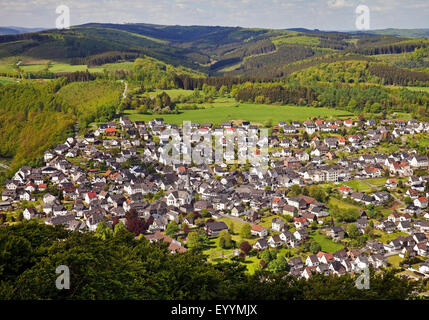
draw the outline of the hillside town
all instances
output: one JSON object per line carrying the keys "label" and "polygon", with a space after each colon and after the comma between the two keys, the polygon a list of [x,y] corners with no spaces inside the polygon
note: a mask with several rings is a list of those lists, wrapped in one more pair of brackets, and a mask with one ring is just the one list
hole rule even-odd
{"label": "hillside town", "polygon": [[[63,225],[71,231],[96,232],[100,227],[112,228],[119,223],[152,242],[166,241],[172,254],[190,250],[190,233],[206,237],[204,251],[213,262],[225,259],[244,261],[251,258],[253,268],[269,268],[271,256],[263,252],[282,253],[292,275],[308,278],[313,273],[342,275],[370,267],[375,268],[403,267],[403,274],[413,279],[429,277],[429,171],[428,151],[414,149],[409,142],[429,133],[429,124],[412,120],[319,120],[280,122],[271,128],[268,139],[269,158],[267,171],[256,166],[236,164],[237,154],[224,152],[225,163],[179,164],[168,165],[163,156],[165,147],[172,139],[164,133],[166,129],[174,129],[182,135],[182,127],[165,123],[163,118],[132,122],[125,116],[116,121],[100,124],[82,137],[70,137],[63,143],[45,152],[42,167],[23,166],[5,183],[1,193],[0,212],[3,223],[12,223],[17,219],[38,219],[49,225]],[[192,132],[211,133],[223,143],[224,131],[239,132],[258,131],[258,126],[250,123],[228,121],[220,125],[191,123]],[[238,153],[246,147],[236,140]]]}

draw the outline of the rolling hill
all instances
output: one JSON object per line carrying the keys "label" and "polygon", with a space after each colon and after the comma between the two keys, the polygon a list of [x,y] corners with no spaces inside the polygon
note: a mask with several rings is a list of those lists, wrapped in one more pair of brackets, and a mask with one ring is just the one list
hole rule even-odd
{"label": "rolling hill", "polygon": [[[260,77],[283,77],[287,72],[284,67],[308,59],[322,57],[335,53],[342,56],[351,55],[372,56],[380,54],[395,54],[411,52],[417,48],[428,46],[428,41],[395,36],[398,32],[379,31],[380,34],[331,32],[301,29],[281,30],[242,28],[236,27],[186,26],[173,26],[142,24],[105,24],[94,23],[73,27],[68,30],[47,30],[33,33],[4,35],[0,36],[0,59],[16,56],[37,59],[47,59],[59,62],[83,65],[99,65],[118,61],[131,60],[143,55],[157,59],[174,66],[183,66],[213,75]],[[416,32],[403,32],[398,33],[411,36]]]}
{"label": "rolling hill", "polygon": [[[169,89],[204,90],[210,85],[215,94],[205,99],[213,99],[221,89],[244,108],[233,110],[244,113],[252,109],[252,116],[257,115],[250,104],[259,105],[259,112],[277,109],[267,104],[306,106],[332,108],[328,112],[379,113],[406,112],[421,117],[426,116],[429,103],[429,93],[389,87],[416,86],[429,87],[429,40],[412,38],[415,32],[385,30],[372,33],[353,33],[300,29],[278,30],[214,26],[173,26],[142,24],[109,24],[91,23],[64,30],[44,30],[36,32],[0,35],[0,128],[4,129],[0,136],[0,157],[9,158],[12,168],[36,160],[44,149],[63,140],[77,121],[82,130],[93,122],[110,120],[123,106],[134,116],[143,107],[152,111],[141,96],[144,92]],[[196,109],[187,111],[199,119],[213,118],[221,112],[227,115],[234,114],[231,110]],[[44,126],[42,140],[30,138],[28,133]],[[119,80],[128,82],[128,97],[121,103],[123,86]],[[201,104],[196,95],[193,102],[187,100],[188,108],[195,102]],[[181,115],[176,112],[167,116],[179,119]],[[142,117],[157,117],[156,111]],[[15,98],[18,93],[22,101]]]}

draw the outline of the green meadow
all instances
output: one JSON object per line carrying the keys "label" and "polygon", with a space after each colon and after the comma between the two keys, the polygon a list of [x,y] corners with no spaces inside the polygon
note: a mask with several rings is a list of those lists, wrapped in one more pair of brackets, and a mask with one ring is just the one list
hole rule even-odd
{"label": "green meadow", "polygon": [[354,191],[361,192],[369,192],[373,189],[370,186],[363,182],[358,180],[351,180],[345,183],[344,184],[352,188],[353,188]]}
{"label": "green meadow", "polygon": [[249,121],[255,124],[263,124],[267,121],[272,121],[273,126],[280,121],[289,121],[293,120],[300,121],[304,121],[314,117],[327,119],[334,118],[348,117],[353,115],[345,111],[325,108],[319,108],[289,105],[285,106],[257,104],[242,103],[238,103],[231,99],[224,99],[211,103],[198,104],[198,107],[204,107],[204,109],[194,110],[180,110],[178,114],[140,114],[135,110],[125,110],[123,115],[128,116],[131,121],[149,121],[158,118],[164,118],[165,122],[179,125],[186,121],[205,123],[209,122],[218,125],[225,121]]}
{"label": "green meadow", "polygon": [[275,45],[284,44],[299,44],[316,46],[320,44],[320,39],[315,37],[301,36],[302,35],[298,36],[291,36],[293,37],[287,36],[281,36],[273,38],[272,41]]}
{"label": "green meadow", "polygon": [[[104,67],[96,67],[90,68],[86,65],[71,65],[66,63],[54,62],[50,62],[49,65],[48,71],[55,73],[71,72],[84,71],[89,70],[87,71],[95,73],[104,71]],[[24,58],[22,63],[19,65],[19,69],[24,72],[40,72],[46,70],[46,68],[48,61],[43,60],[39,60],[29,59]],[[0,72],[10,72],[17,71],[16,67],[14,67],[15,63],[15,60],[8,59],[0,60]],[[108,68],[112,68],[111,66],[107,66]]]}
{"label": "green meadow", "polygon": [[310,239],[311,239],[318,243],[321,247],[321,251],[326,252],[332,253],[342,249],[345,247],[341,244],[335,243],[335,242],[324,235],[318,234],[319,233],[314,233],[310,235]]}

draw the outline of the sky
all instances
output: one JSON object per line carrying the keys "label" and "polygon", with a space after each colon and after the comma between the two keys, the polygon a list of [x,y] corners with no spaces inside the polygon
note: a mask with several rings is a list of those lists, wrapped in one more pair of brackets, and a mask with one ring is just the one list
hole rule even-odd
{"label": "sky", "polygon": [[326,30],[357,30],[356,23],[357,16],[356,9],[359,5],[365,5],[369,7],[370,18],[369,28],[373,30],[389,28],[429,28],[429,0],[0,0],[0,26],[38,27],[47,28],[55,28],[57,16],[56,9],[59,5],[66,5],[70,10],[70,25],[78,25],[91,22],[116,23],[147,23],[173,25],[194,25],[233,26],[282,29],[291,28],[302,28]]}

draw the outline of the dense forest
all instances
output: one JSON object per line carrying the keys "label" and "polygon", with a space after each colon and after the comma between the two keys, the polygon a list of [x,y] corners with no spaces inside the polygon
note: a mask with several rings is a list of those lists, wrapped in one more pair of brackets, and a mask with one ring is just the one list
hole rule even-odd
{"label": "dense forest", "polygon": [[[59,98],[66,103],[74,108],[74,113],[78,119],[80,128],[86,128],[90,123],[108,121],[114,117],[121,101],[121,95],[124,89],[124,85],[119,82],[104,80],[95,80],[97,81],[81,82],[73,82],[61,88],[58,92]],[[79,100],[75,98],[79,96]]]}
{"label": "dense forest", "polygon": [[411,86],[429,86],[429,74],[421,72],[403,69],[390,65],[368,61],[356,60],[346,60],[344,61],[338,61],[327,63],[322,63],[315,66],[300,70],[291,74],[287,79],[298,81],[301,83],[323,82],[340,83],[372,83],[386,85]]}
{"label": "dense forest", "polygon": [[413,52],[415,49],[427,47],[428,44],[427,41],[421,40],[413,40],[401,41],[396,43],[390,40],[385,44],[379,44],[375,47],[372,42],[370,45],[362,39],[358,40],[358,45],[362,45],[363,48],[354,51],[361,54],[370,55],[394,54],[409,52]]}
{"label": "dense forest", "polygon": [[120,104],[124,85],[119,82],[100,80],[80,82],[71,82],[64,77],[40,84],[33,81],[24,82],[18,85],[5,85],[0,87],[0,157],[11,159],[11,172],[25,164],[36,164],[43,152],[65,141],[68,136],[73,134],[73,127],[78,121],[80,128],[86,128],[92,121],[106,121],[113,118]]}
{"label": "dense forest", "polygon": [[427,92],[413,92],[407,89],[403,89],[389,88],[377,85],[362,84],[358,85],[319,83],[303,86],[296,83],[281,84],[247,83],[236,88],[237,93],[235,97],[237,101],[245,102],[264,103],[276,103],[285,104],[292,103],[300,105],[309,105],[317,107],[327,107],[340,109],[358,113],[364,112],[389,114],[395,112],[406,112],[410,113],[417,118],[424,119],[428,119],[429,95]]}
{"label": "dense forest", "polygon": [[[105,228],[101,222],[96,232],[82,234],[78,232],[71,233],[59,226],[55,227],[47,226],[34,221],[0,228],[0,299],[143,299],[194,300],[220,299],[225,300],[310,300],[410,299],[419,284],[395,276],[393,270],[375,274],[371,272],[369,290],[360,290],[356,288],[354,275],[339,276],[314,275],[308,279],[298,279],[285,272],[274,273],[260,270],[253,275],[246,274],[244,266],[237,262],[210,264],[197,248],[181,254],[168,255],[167,244],[152,244],[141,236],[137,238],[121,223],[116,224],[113,229]],[[70,271],[70,290],[58,290],[54,284],[58,275],[55,271],[59,265],[68,266]]]}
{"label": "dense forest", "polygon": [[72,131],[72,127],[75,121],[75,115],[72,107],[62,101],[56,94],[60,85],[53,82],[46,84],[28,84],[0,86],[0,157],[7,158],[13,158],[11,168],[16,169],[21,165],[30,163],[35,160],[47,149],[57,144],[65,139]]}

